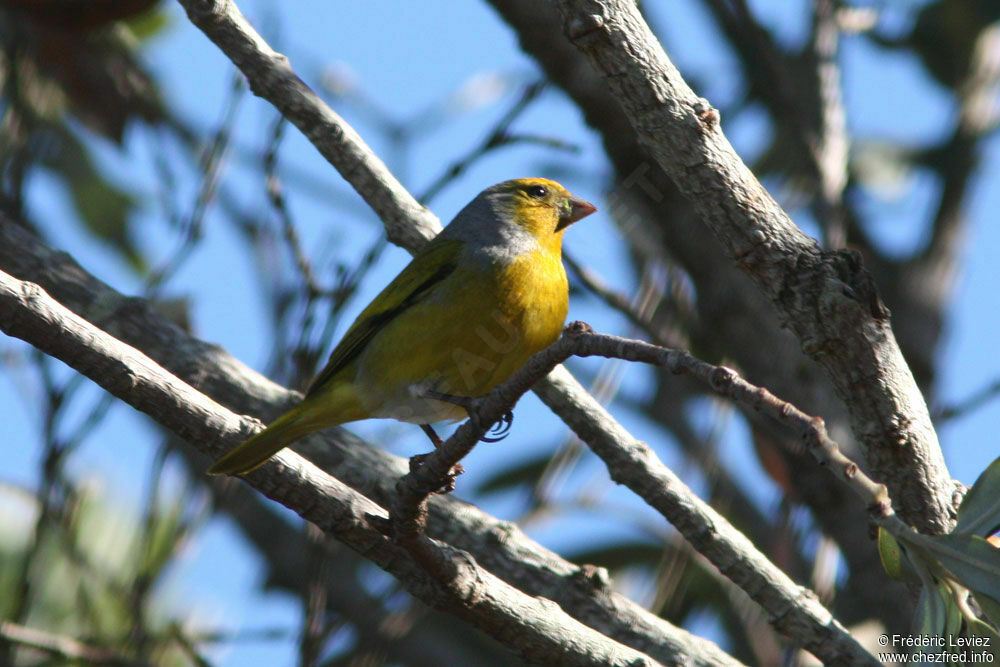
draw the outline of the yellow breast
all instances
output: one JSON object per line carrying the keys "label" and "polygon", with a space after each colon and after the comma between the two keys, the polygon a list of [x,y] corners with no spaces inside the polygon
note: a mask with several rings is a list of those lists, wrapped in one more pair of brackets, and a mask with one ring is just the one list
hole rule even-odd
{"label": "yellow breast", "polygon": [[530,356],[557,340],[565,321],[568,309],[568,284],[560,255],[540,250],[517,257],[498,277],[497,293],[499,297],[495,311],[487,321],[476,327],[476,332],[489,349],[497,366],[478,388],[482,394],[505,380],[524,364]]}
{"label": "yellow breast", "polygon": [[459,267],[433,297],[409,309],[379,335],[379,342],[360,358],[354,384],[364,395],[373,415],[417,423],[466,418],[466,411],[453,405],[419,397],[421,390],[429,389],[448,394],[471,397],[486,393],[518,370],[530,356],[557,340],[568,311],[568,285],[560,254],[541,248],[509,260],[502,267]]}

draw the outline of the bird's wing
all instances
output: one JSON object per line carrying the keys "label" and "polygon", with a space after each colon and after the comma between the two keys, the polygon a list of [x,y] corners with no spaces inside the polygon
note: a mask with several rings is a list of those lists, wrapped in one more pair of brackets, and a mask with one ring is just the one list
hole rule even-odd
{"label": "bird's wing", "polygon": [[438,238],[429,243],[371,303],[358,317],[333,351],[326,365],[311,383],[305,396],[311,396],[360,354],[376,334],[395,318],[409,308],[427,297],[437,285],[454,272],[462,242],[455,240]]}

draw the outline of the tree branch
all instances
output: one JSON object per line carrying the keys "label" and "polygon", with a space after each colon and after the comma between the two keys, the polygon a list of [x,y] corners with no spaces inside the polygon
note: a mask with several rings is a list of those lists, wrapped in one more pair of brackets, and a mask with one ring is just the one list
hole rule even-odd
{"label": "tree branch", "polygon": [[[23,229],[0,218],[0,268],[24,280],[37,283],[66,306],[129,345],[142,350],[169,371],[235,412],[273,418],[300,400],[300,395],[284,388],[242,364],[218,346],[196,339],[159,315],[146,300],[121,295],[85,271],[66,253],[52,250]],[[474,555],[478,562],[495,574],[525,592],[555,601],[568,613],[614,639],[651,655],[664,664],[724,665],[733,659],[713,643],[676,627],[613,590],[605,579],[593,575],[593,568],[576,566],[527,537],[514,523],[499,520],[454,497],[436,495],[429,504],[429,535]],[[342,429],[331,429],[300,441],[295,448],[333,475],[387,508],[395,496],[395,483],[407,470],[404,460],[373,447]],[[572,403],[566,404],[557,394],[551,403],[569,405],[568,412],[573,413]],[[573,401],[584,401],[585,390],[578,387],[581,396]]]}
{"label": "tree branch", "polygon": [[804,351],[822,365],[849,409],[853,433],[864,446],[869,467],[877,477],[885,481],[906,520],[931,533],[944,533],[954,520],[953,489],[926,406],[894,338],[887,312],[857,254],[848,252],[825,253],[792,222],[749,171],[720,132],[717,112],[691,91],[660,46],[633,3],[622,0],[561,0],[558,4],[564,17],[566,34],[604,76],[640,138],[662,168],[690,200],[696,213],[723,245],[729,257],[743,269],[776,308],[782,323],[796,334]]}
{"label": "tree branch", "polygon": [[[356,550],[399,579],[410,592],[431,606],[441,606],[500,640],[525,659],[539,663],[567,659],[584,664],[653,664],[648,656],[619,644],[572,618],[548,600],[526,595],[480,567],[469,554],[425,537],[427,549],[452,570],[448,587],[441,587],[403,550],[372,527],[371,517],[386,519],[386,510],[292,452],[285,451],[269,467],[268,475],[258,471],[245,478],[248,483]],[[98,329],[54,300],[41,287],[0,272],[0,329],[69,364],[114,395],[153,418],[209,455],[216,456],[238,443],[261,425],[257,421],[236,415],[167,372],[152,359]]]}
{"label": "tree branch", "polygon": [[12,644],[35,649],[56,658],[71,662],[82,662],[101,665],[127,665],[133,663],[127,657],[109,649],[89,645],[68,637],[54,634],[6,621],[0,621],[0,638]]}
{"label": "tree branch", "polygon": [[837,60],[840,28],[837,19],[838,3],[834,0],[813,0],[814,15],[812,45],[817,81],[818,127],[810,154],[818,175],[818,191],[817,211],[823,230],[825,248],[832,249],[843,247],[846,241],[846,213],[843,200],[848,173],[849,140],[846,128],[846,115],[843,104],[840,69]]}
{"label": "tree branch", "polygon": [[274,51],[250,25],[234,3],[228,0],[180,0],[189,17],[245,75],[254,94],[269,101],[290,121],[295,125],[354,188],[383,221],[390,241],[412,252],[440,232],[441,226],[436,216],[416,201],[354,130],[296,75],[285,56]]}
{"label": "tree branch", "polygon": [[[827,434],[822,420],[809,416],[764,389],[753,386],[730,369],[696,359],[688,353],[613,336],[594,334],[586,324],[578,322],[568,325],[560,340],[532,357],[516,374],[485,396],[471,401],[470,418],[417,468],[400,480],[391,510],[393,534],[419,557],[429,571],[440,573],[444,566],[420,539],[427,497],[447,478],[453,466],[468,454],[492,423],[513,407],[518,398],[570,356],[602,356],[659,365],[676,374],[688,374],[707,384],[711,389],[751,410],[762,413],[795,431],[814,455],[847,482],[866,503],[873,518],[897,528],[885,486],[874,482],[845,457]],[[821,605],[812,592],[795,584],[722,517],[687,488],[645,444],[634,439],[594,401],[589,410],[600,411],[603,423],[578,421],[571,414],[566,422],[606,463],[613,479],[627,486],[670,521],[702,553],[771,615],[771,623],[780,631],[829,664],[878,664]]]}
{"label": "tree branch", "polygon": [[[541,4],[527,0],[489,0],[491,4],[515,32],[521,46],[581,110],[588,125],[598,132],[615,170],[615,185],[607,200],[611,216],[636,255],[679,267],[693,284],[695,295],[687,334],[706,358],[727,359],[752,381],[781,395],[794,396],[796,404],[807,412],[823,416],[831,428],[843,433],[850,429],[846,408],[823,369],[804,355],[793,333],[780,327],[770,302],[728,258],[707,227],[699,223],[692,211],[692,203],[682,197],[669,177],[657,166],[623,112],[618,97],[580,51],[568,41],[553,39],[563,25],[555,4]],[[887,578],[872,540],[856,527],[868,521],[862,507],[852,502],[845,486],[831,485],[825,472],[815,465],[785,430],[755,419],[752,413],[744,416],[751,422],[757,446],[772,442],[783,465],[794,471],[783,488],[790,502],[807,505],[818,528],[834,538],[848,562],[849,576],[835,602],[842,621],[854,623],[877,616],[894,632],[904,632],[909,625],[907,615],[896,611],[902,587]],[[645,413],[683,439],[671,414],[685,409],[686,390],[662,373]],[[769,55],[757,53],[738,39],[742,33],[723,24],[719,28],[742,59],[752,89],[772,92],[776,89],[761,63]],[[772,110],[779,126],[790,110],[783,107]],[[767,108],[779,107],[771,93],[760,96]],[[846,438],[841,441],[853,453],[858,447]],[[771,542],[756,540],[756,544],[772,546]]]}

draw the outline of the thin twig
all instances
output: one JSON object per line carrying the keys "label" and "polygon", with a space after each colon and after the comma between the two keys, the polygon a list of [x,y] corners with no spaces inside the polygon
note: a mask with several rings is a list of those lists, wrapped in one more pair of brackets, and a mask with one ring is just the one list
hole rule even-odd
{"label": "thin twig", "polygon": [[324,583],[328,576],[327,571],[331,564],[324,546],[325,534],[313,524],[305,523],[304,528],[308,570],[305,588],[302,594],[304,611],[299,643],[300,666],[305,667],[316,665],[329,632],[329,626],[325,619],[325,612],[327,608],[327,590]]}
{"label": "thin twig", "polygon": [[[873,519],[898,530],[885,486],[870,480],[829,438],[822,420],[806,414],[762,388],[747,383],[733,370],[698,360],[686,352],[667,349],[643,342],[593,333],[587,325],[579,322],[568,325],[559,341],[535,355],[509,379],[488,394],[471,402],[470,419],[439,447],[427,455],[422,465],[400,479],[390,511],[392,533],[437,580],[448,581],[450,564],[431,551],[423,533],[428,496],[443,485],[454,465],[469,453],[490,425],[511,409],[520,396],[570,356],[601,356],[649,363],[702,380],[714,392],[727,397],[744,407],[767,415],[796,431],[820,462],[830,467],[863,498]],[[857,664],[878,664],[807,590],[796,585],[724,519],[701,501],[658,461],[648,446],[622,434],[610,455],[575,427],[577,434],[607,462],[613,479],[628,486],[675,525],[710,560],[770,613],[777,630],[794,634],[793,628],[811,627],[807,636],[795,635],[816,656],[836,663],[849,658]]]}
{"label": "thin twig", "polygon": [[839,447],[828,435],[823,420],[806,414],[793,405],[744,380],[732,369],[702,361],[684,351],[668,349],[641,341],[594,333],[586,323],[574,322],[567,326],[562,337],[554,344],[534,356],[507,381],[485,396],[470,401],[470,419],[439,447],[429,454],[422,465],[404,476],[398,486],[399,502],[392,506],[397,535],[405,535],[415,526],[414,519],[424,512],[420,508],[430,494],[440,488],[453,466],[466,456],[492,424],[502,417],[527,390],[571,356],[597,356],[642,362],[662,367],[672,373],[689,375],[703,382],[714,392],[730,399],[748,411],[761,413],[790,428],[801,438],[820,463],[833,469],[865,502],[869,512],[877,520],[893,514],[885,485],[877,483],[863,473],[855,463],[843,455]]}
{"label": "thin twig", "polygon": [[[81,382],[77,376],[62,384],[58,383],[52,373],[50,358],[41,356],[36,359],[46,397],[42,426],[44,447],[39,463],[39,472],[40,487],[36,495],[39,507],[30,539],[20,560],[13,597],[8,612],[8,619],[16,623],[23,623],[28,620],[31,609],[39,558],[51,534],[60,532],[60,519],[65,516],[71,493],[64,471],[67,460],[80,444],[81,438],[61,438],[59,432],[59,426],[72,397],[79,389]],[[0,662],[12,662],[13,645],[0,637]],[[96,415],[99,411],[93,410],[90,415]]]}
{"label": "thin twig", "polygon": [[151,271],[147,277],[145,291],[147,297],[155,296],[164,283],[177,272],[194,249],[201,237],[204,218],[209,205],[214,199],[226,160],[231,137],[240,100],[244,95],[243,81],[234,75],[232,82],[229,98],[223,111],[222,118],[213,138],[201,160],[202,178],[198,193],[190,214],[181,220],[180,242],[177,248],[156,268]]}
{"label": "thin twig", "polygon": [[[916,259],[937,264],[950,269],[955,262],[958,251],[964,238],[962,231],[966,225],[965,213],[969,192],[974,182],[973,174],[979,163],[980,143],[995,130],[1000,122],[1000,104],[997,100],[1000,89],[1000,34],[994,24],[981,31],[975,40],[969,65],[956,92],[959,107],[958,120],[951,136],[935,149],[940,156],[935,163],[939,165],[941,180],[940,193],[929,236],[923,249],[917,254]],[[950,294],[949,290],[939,289],[938,293],[945,295]],[[938,276],[945,275],[943,268],[938,268]]]}
{"label": "thin twig", "polygon": [[472,148],[463,156],[444,169],[443,173],[417,198],[425,204],[435,197],[451,182],[463,173],[478,160],[497,148],[518,143],[530,143],[539,144],[570,152],[579,152],[579,147],[555,138],[524,134],[513,134],[510,130],[511,126],[545,88],[547,81],[539,80],[527,86],[515,103],[501,118],[480,144]]}
{"label": "thin twig", "polygon": [[934,415],[935,420],[938,424],[961,417],[981,407],[993,399],[1000,395],[1000,378],[991,382],[968,397],[952,405],[946,406],[936,411]]}
{"label": "thin twig", "polygon": [[385,224],[389,240],[413,252],[436,235],[441,228],[440,221],[409,194],[349,124],[325,104],[293,71],[286,57],[274,51],[252,27],[233,2],[221,0],[179,0],[190,18],[245,74],[253,92],[274,104],[288,120],[295,124],[365,200]]}
{"label": "thin twig", "polygon": [[167,631],[170,637],[188,659],[194,667],[211,667],[211,663],[200,654],[196,646],[197,641],[186,636],[180,624],[175,622],[170,624]]}
{"label": "thin twig", "polygon": [[309,292],[309,296],[313,297],[324,292],[314,274],[311,263],[302,246],[298,231],[292,219],[285,200],[282,185],[277,173],[277,158],[286,120],[280,113],[275,120],[271,133],[271,139],[265,152],[263,162],[267,194],[272,207],[280,219],[283,235],[294,262]]}
{"label": "thin twig", "polygon": [[56,658],[67,661],[79,661],[100,665],[131,665],[135,662],[110,649],[92,646],[68,637],[47,632],[8,621],[0,621],[0,638],[9,643],[38,650]]}

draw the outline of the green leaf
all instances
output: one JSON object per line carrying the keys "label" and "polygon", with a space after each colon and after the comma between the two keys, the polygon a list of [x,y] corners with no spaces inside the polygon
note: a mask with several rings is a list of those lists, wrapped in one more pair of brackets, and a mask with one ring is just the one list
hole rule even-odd
{"label": "green leaf", "polygon": [[939,584],[939,593],[944,597],[946,608],[945,637],[954,637],[959,635],[965,618],[955,599],[955,594],[951,587],[943,582]]}
{"label": "green leaf", "polygon": [[907,555],[906,551],[894,537],[887,531],[879,526],[878,533],[878,547],[880,559],[888,575],[897,580],[918,585],[920,584],[920,579]]}
{"label": "green leaf", "polygon": [[164,32],[165,28],[169,26],[171,22],[168,13],[159,9],[155,9],[138,14],[128,19],[126,24],[136,39],[141,42],[146,41]]}
{"label": "green leaf", "polygon": [[880,559],[885,570],[889,576],[900,581],[904,580],[904,576],[902,563],[903,555],[899,544],[891,534],[880,526],[878,529],[878,548]]}
{"label": "green leaf", "polygon": [[[916,637],[944,637],[947,623],[949,595],[943,592],[940,585],[922,586],[915,613],[912,628],[910,635]],[[939,650],[938,645],[928,647],[914,647],[912,654],[916,655],[926,652],[935,652]]]}
{"label": "green leaf", "polygon": [[[972,639],[973,645],[967,649],[969,657],[967,664],[976,662],[984,664],[1000,662],[1000,634],[986,623],[978,619],[967,619],[968,627],[967,636]],[[986,655],[992,656],[992,660],[986,659]]]}
{"label": "green leaf", "polygon": [[993,598],[983,593],[973,592],[973,596],[986,619],[995,627],[1000,628],[1000,602]]}
{"label": "green leaf", "polygon": [[1000,529],[1000,458],[996,458],[986,469],[967,493],[958,511],[958,520],[953,532],[957,534],[969,534],[987,537]]}
{"label": "green leaf", "polygon": [[920,536],[919,547],[928,555],[935,559],[969,589],[980,592],[1000,600],[1000,551],[977,535],[949,535]]}
{"label": "green leaf", "polygon": [[958,636],[963,624],[964,618],[955,600],[951,588],[943,582],[937,582],[928,576],[926,581],[933,582],[930,586],[922,586],[910,636],[925,638],[936,637],[941,639],[921,646],[915,646],[911,652],[913,656],[927,654],[937,654],[942,651],[942,647],[948,647],[951,639]]}

